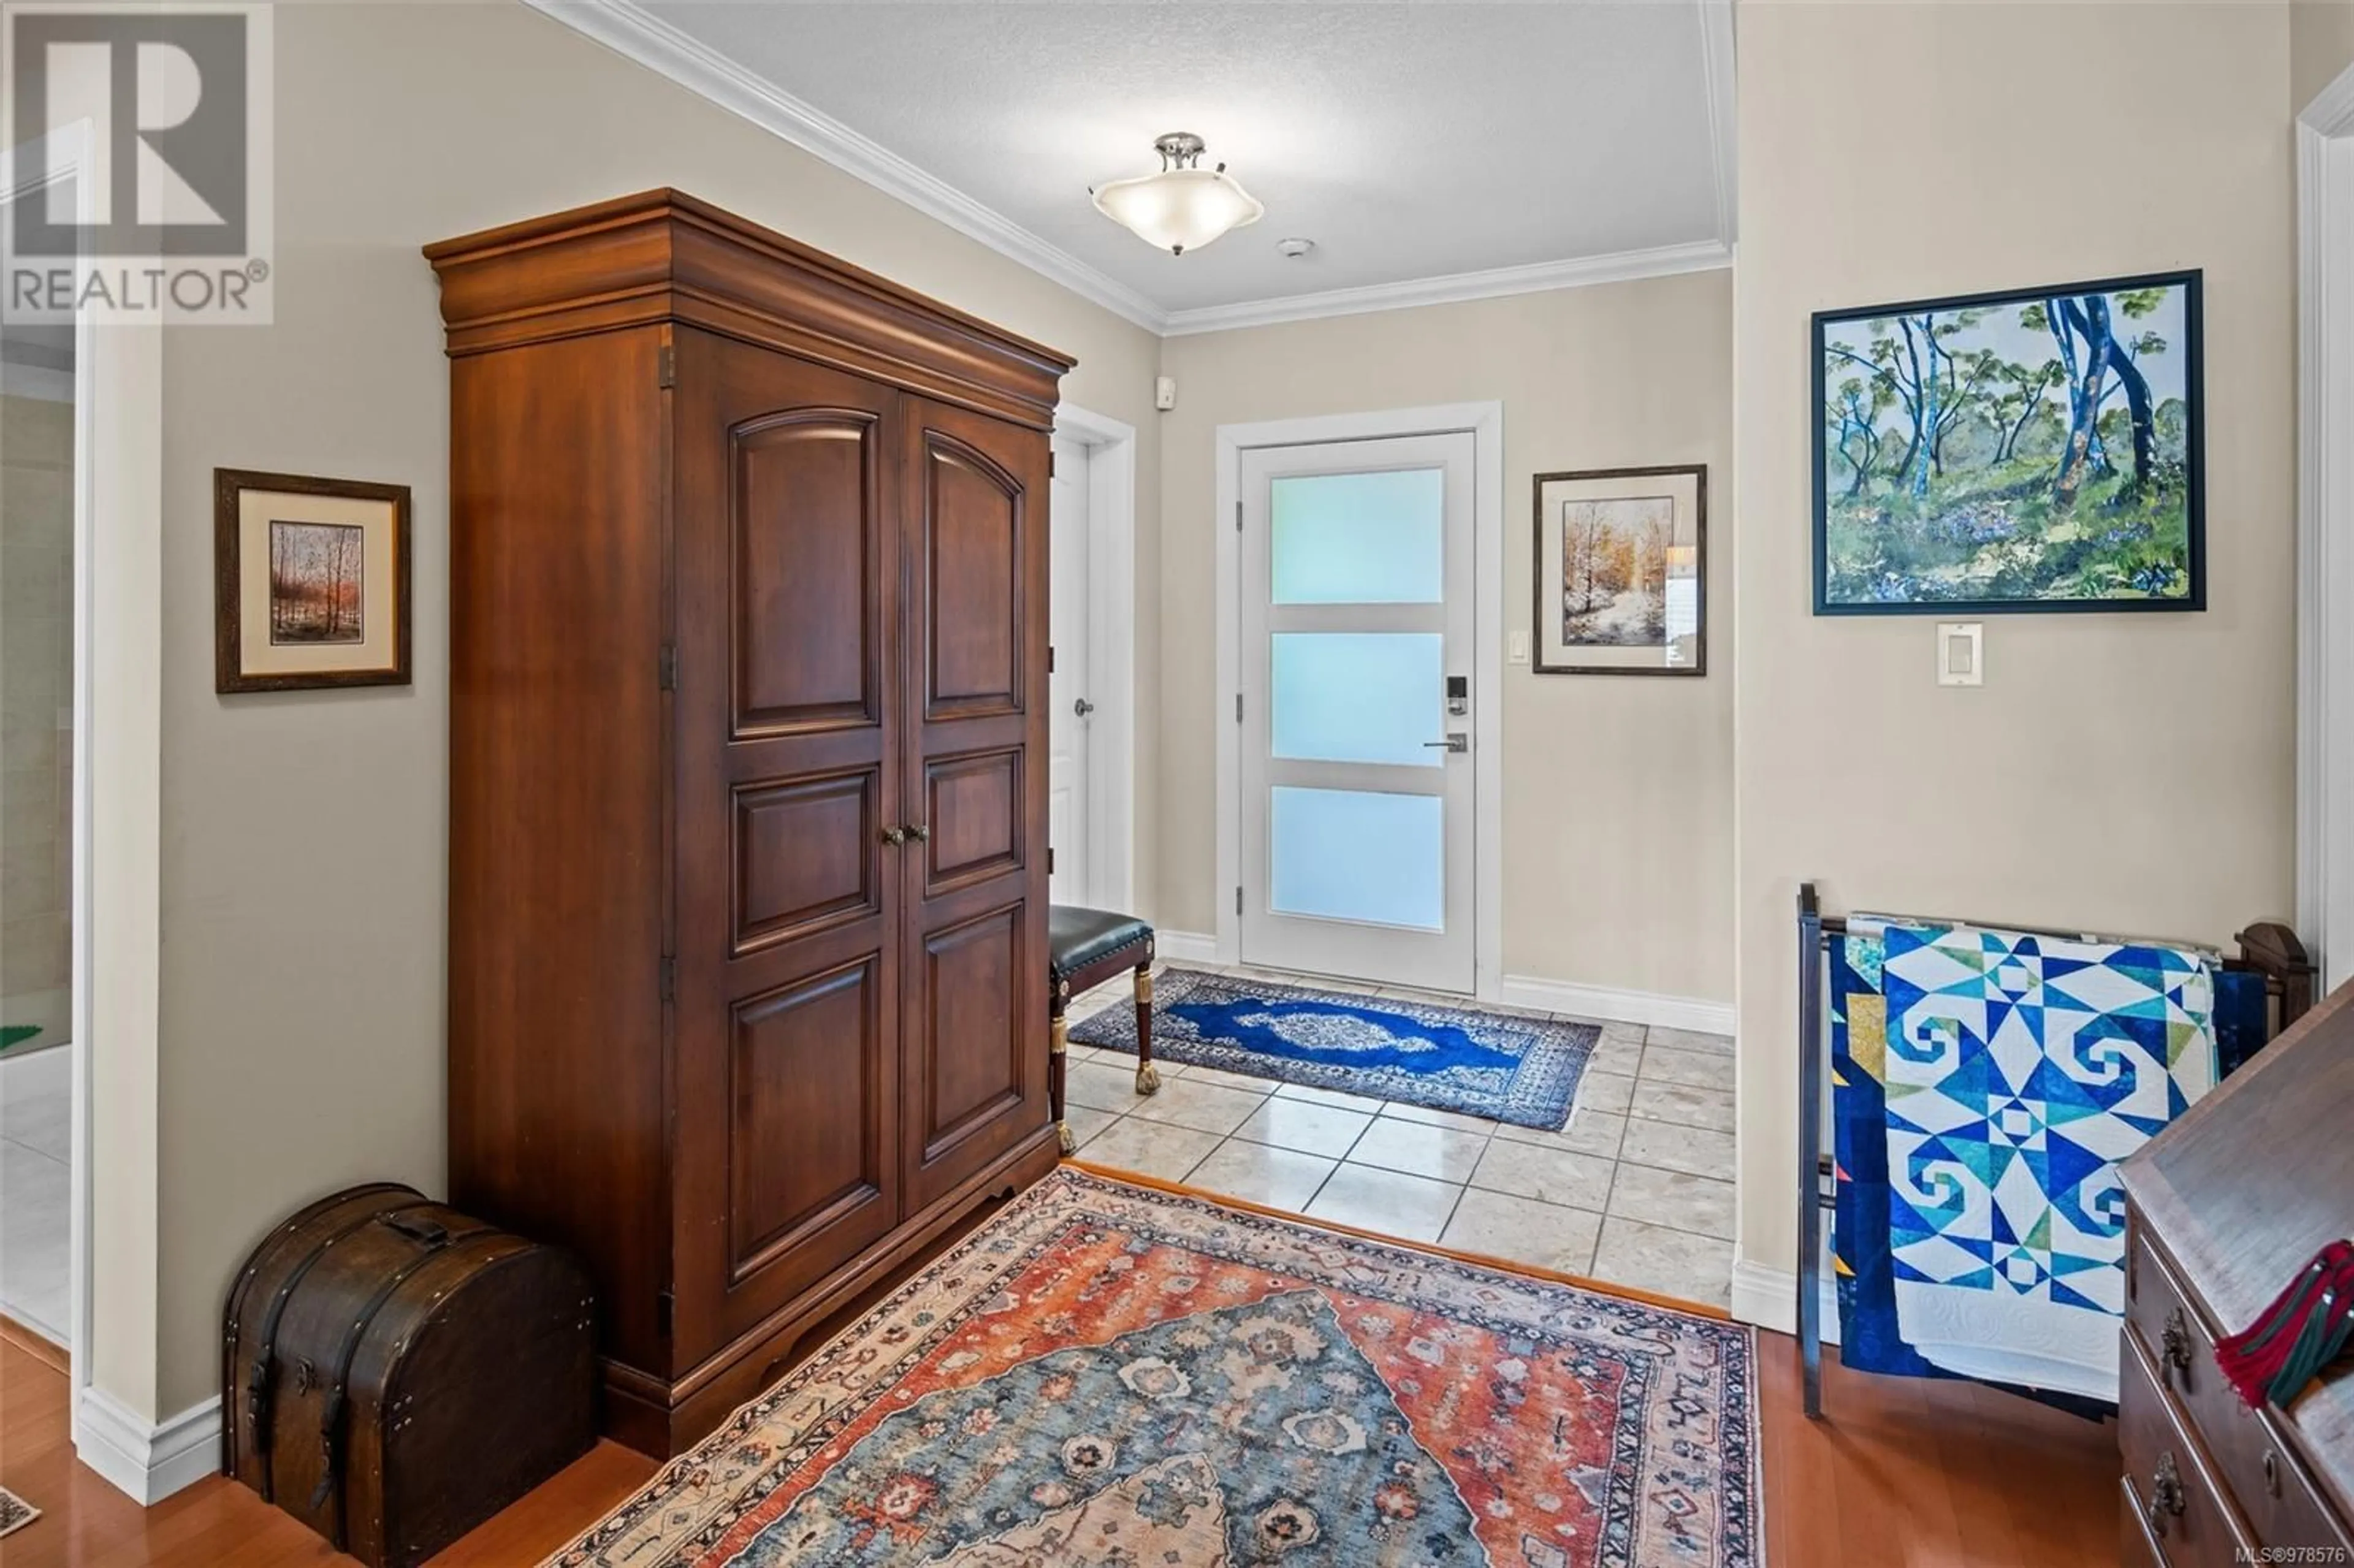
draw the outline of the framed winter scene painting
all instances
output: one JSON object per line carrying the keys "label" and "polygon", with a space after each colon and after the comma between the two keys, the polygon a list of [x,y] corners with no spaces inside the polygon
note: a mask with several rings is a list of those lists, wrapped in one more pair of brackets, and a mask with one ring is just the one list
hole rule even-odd
{"label": "framed winter scene painting", "polygon": [[1537,673],[1705,674],[1705,466],[1683,465],[1548,473],[1535,475],[1534,669]]}
{"label": "framed winter scene painting", "polygon": [[2204,609],[2206,593],[2203,509],[2200,273],[2192,271],[1819,313],[1812,320],[1814,606],[1817,614],[1920,614]]}

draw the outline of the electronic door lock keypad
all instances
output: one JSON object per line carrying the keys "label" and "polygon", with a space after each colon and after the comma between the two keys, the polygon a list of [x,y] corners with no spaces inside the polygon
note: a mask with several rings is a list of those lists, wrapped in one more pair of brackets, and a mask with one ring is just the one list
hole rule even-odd
{"label": "electronic door lock keypad", "polygon": [[1469,712],[1469,678],[1462,675],[1450,675],[1446,678],[1447,712],[1451,715],[1463,715]]}

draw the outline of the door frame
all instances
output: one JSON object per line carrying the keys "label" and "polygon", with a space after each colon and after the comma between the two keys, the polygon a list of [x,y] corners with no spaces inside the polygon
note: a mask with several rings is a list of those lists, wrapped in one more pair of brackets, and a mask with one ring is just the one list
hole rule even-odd
{"label": "door frame", "polygon": [[[159,1152],[159,1092],[163,648],[163,325],[111,323],[101,333],[87,311],[75,323],[73,816],[69,890],[71,1062],[69,1234],[69,1436],[77,1458],[144,1506],[216,1468],[217,1395],[179,1413],[155,1412],[157,1211],[154,1197]],[[0,151],[0,200],[12,201],[72,176],[84,221],[95,208],[88,178],[93,129],[86,121],[51,132],[36,160],[29,146]],[[101,1295],[109,1300],[103,1338],[97,1307]]]}
{"label": "door frame", "polygon": [[1064,401],[1055,412],[1054,433],[1088,448],[1088,546],[1087,671],[1091,685],[1119,697],[1112,703],[1098,702],[1086,736],[1087,768],[1087,828],[1089,854],[1083,897],[1092,906],[1134,913],[1136,855],[1134,795],[1138,695],[1135,677],[1136,432],[1132,425]]}
{"label": "door frame", "polygon": [[1215,958],[1222,965],[1239,962],[1240,924],[1234,894],[1241,885],[1241,755],[1235,711],[1241,690],[1240,461],[1246,449],[1466,432],[1473,436],[1474,540],[1474,996],[1483,1001],[1500,1001],[1502,982],[1501,903],[1503,640],[1503,404],[1492,400],[1222,425],[1216,428],[1216,818]]}
{"label": "door frame", "polygon": [[2354,668],[2354,446],[2344,434],[2354,428],[2354,69],[2349,69],[2298,115],[2299,393],[2297,834],[2297,927],[2329,989],[2354,974],[2354,681],[2344,673]]}

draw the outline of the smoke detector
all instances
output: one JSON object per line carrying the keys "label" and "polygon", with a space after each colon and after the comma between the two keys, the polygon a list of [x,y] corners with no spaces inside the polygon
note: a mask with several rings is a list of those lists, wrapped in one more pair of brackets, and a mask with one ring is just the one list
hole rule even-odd
{"label": "smoke detector", "polygon": [[1315,249],[1315,242],[1307,238],[1295,237],[1279,239],[1277,244],[1278,253],[1288,259],[1299,259],[1306,257]]}

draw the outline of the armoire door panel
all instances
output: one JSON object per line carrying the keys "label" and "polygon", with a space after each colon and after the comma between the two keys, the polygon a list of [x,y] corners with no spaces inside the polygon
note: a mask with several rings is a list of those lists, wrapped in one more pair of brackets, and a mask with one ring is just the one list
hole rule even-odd
{"label": "armoire door panel", "polygon": [[919,1163],[933,1164],[990,1121],[1018,1108],[1028,1086],[1029,1065],[1017,1027],[1024,1011],[1018,994],[1028,958],[1022,907],[1018,903],[928,935],[921,956],[927,1007],[920,1020],[919,1130],[915,1151]]}
{"label": "armoire door panel", "polygon": [[733,820],[736,906],[734,949],[737,954],[803,935],[832,923],[881,914],[879,845],[882,768],[878,766],[850,772],[735,786]]}
{"label": "armoire door panel", "polygon": [[734,734],[743,736],[880,723],[883,708],[881,419],[873,409],[820,408],[767,411],[729,430],[729,519],[735,578],[730,620],[734,635]]}
{"label": "armoire door panel", "polygon": [[911,1213],[947,1195],[1001,1156],[1047,1131],[1044,845],[1046,450],[1034,432],[911,397],[899,442],[907,474],[910,591],[921,596],[905,665],[908,691],[903,792],[928,834],[904,872],[911,935],[903,982],[904,1201]]}
{"label": "armoire door panel", "polygon": [[903,1214],[900,1087],[906,852],[882,842],[882,830],[906,820],[904,669],[896,633],[903,534],[896,390],[773,352],[684,327],[677,331],[672,413],[676,669],[675,906],[672,934],[675,1097],[673,1372],[685,1372],[887,1234]]}
{"label": "armoire door panel", "polygon": [[981,752],[961,754],[927,762],[923,793],[929,840],[925,843],[925,891],[928,896],[1022,867],[1025,845],[1025,754],[1019,746]]}
{"label": "armoire door panel", "polygon": [[893,1222],[885,1153],[890,1144],[884,1093],[887,1057],[896,1044],[884,1037],[883,963],[879,953],[737,1003],[732,1011],[726,1227],[729,1285],[771,1270],[769,1283],[814,1281],[876,1236]]}
{"label": "armoire door panel", "polygon": [[1024,640],[1026,495],[1018,480],[976,448],[935,428],[923,432],[916,492],[921,497],[922,555],[926,569],[924,633],[927,653],[925,712],[930,716],[1020,712],[1024,705]]}

